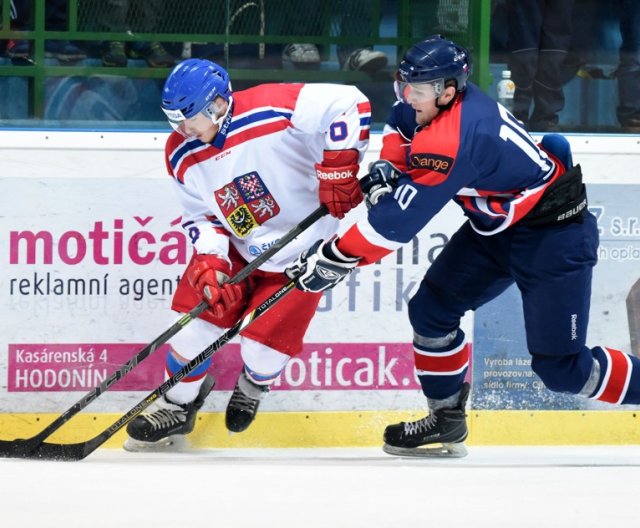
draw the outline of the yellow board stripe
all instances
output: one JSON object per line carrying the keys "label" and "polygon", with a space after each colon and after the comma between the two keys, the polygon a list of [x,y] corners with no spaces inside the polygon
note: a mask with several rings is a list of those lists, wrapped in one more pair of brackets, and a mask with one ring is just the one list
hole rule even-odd
{"label": "yellow board stripe", "polygon": [[[209,448],[237,448],[370,447],[381,446],[384,427],[388,424],[421,418],[424,413],[392,411],[357,411],[353,412],[261,412],[247,432],[230,435],[225,427],[223,413],[199,413],[195,431],[189,437],[192,447]],[[607,445],[640,444],[640,414],[633,411],[468,411],[468,420],[470,434],[466,445]],[[98,414],[80,413],[47,440],[53,442],[70,443],[88,440],[108,427],[119,418],[119,414]],[[0,441],[34,436],[56,418],[58,414],[1,414],[0,419]],[[126,437],[122,429],[104,447],[119,448]]]}

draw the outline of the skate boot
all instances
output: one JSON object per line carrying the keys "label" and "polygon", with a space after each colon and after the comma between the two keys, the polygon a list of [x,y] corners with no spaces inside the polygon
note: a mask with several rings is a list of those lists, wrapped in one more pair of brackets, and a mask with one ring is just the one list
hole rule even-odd
{"label": "skate boot", "polygon": [[180,443],[179,436],[173,437],[177,435],[185,435],[193,431],[197,412],[203,405],[206,398],[215,385],[213,377],[207,375],[199,390],[199,394],[193,402],[186,404],[175,404],[163,396],[156,401],[157,409],[150,413],[137,416],[127,427],[129,437],[125,443],[124,448],[129,451],[139,451],[151,448],[164,448]]}
{"label": "skate boot", "polygon": [[463,383],[460,393],[458,403],[455,408],[444,408],[432,411],[426,417],[414,422],[403,422],[385,427],[383,451],[389,454],[402,456],[431,457],[437,456],[446,457],[465,457],[467,452],[463,442],[468,434],[465,416],[465,408],[470,389],[469,383]]}
{"label": "skate boot", "polygon": [[239,377],[226,409],[226,413],[225,420],[227,429],[231,432],[242,432],[246,430],[253,421],[257,413],[260,401],[265,394],[269,391],[269,387],[255,384],[247,377],[243,371]]}

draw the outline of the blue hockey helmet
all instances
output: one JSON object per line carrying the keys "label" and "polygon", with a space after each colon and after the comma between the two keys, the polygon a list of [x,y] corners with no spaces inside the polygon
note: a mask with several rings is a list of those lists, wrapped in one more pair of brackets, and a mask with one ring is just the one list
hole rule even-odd
{"label": "blue hockey helmet", "polygon": [[219,123],[218,110],[215,101],[217,97],[221,97],[230,104],[232,97],[232,89],[228,74],[222,67],[208,60],[196,59],[188,59],[178,64],[172,71],[166,79],[162,94],[162,108],[174,128],[183,121],[201,113],[209,117],[215,123]]}
{"label": "blue hockey helmet", "polygon": [[[434,35],[412,46],[404,55],[395,74],[395,88],[399,99],[406,103],[407,87],[417,85],[417,89],[424,97],[437,98],[443,93],[446,81],[455,80],[457,92],[465,91],[467,80],[471,72],[471,61],[469,52],[461,46],[438,35]],[[429,85],[427,90],[425,86],[418,85]]]}

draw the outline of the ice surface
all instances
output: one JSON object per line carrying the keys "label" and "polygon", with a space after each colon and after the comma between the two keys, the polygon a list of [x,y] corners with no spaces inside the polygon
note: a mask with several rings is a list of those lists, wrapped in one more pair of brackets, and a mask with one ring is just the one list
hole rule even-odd
{"label": "ice surface", "polygon": [[450,528],[512,527],[561,528],[608,528],[637,526],[640,518],[640,446],[556,447],[470,447],[466,459],[415,459],[390,457],[377,449],[242,449],[208,450],[185,453],[128,453],[117,450],[99,450],[80,462],[49,462],[0,459],[0,528],[249,528],[402,528],[427,527]]}

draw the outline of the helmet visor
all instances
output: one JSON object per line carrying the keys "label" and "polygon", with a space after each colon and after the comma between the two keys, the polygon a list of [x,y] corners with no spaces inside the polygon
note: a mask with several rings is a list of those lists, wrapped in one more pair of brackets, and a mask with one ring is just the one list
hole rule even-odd
{"label": "helmet visor", "polygon": [[444,79],[435,79],[428,82],[418,83],[411,83],[398,80],[394,81],[394,89],[398,100],[404,103],[424,103],[438,98],[444,91]]}
{"label": "helmet visor", "polygon": [[225,100],[219,98],[191,117],[187,118],[180,110],[170,110],[161,108],[167,117],[169,123],[174,130],[186,137],[188,137],[187,131],[191,125],[197,125],[204,122],[203,117],[207,118],[206,122],[210,125],[212,123],[216,125],[220,124],[227,112],[223,113]]}

